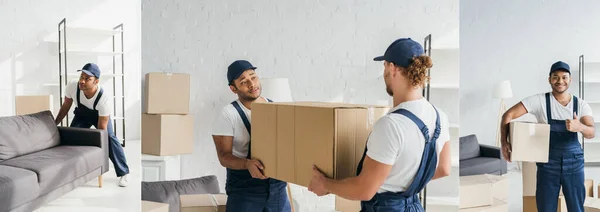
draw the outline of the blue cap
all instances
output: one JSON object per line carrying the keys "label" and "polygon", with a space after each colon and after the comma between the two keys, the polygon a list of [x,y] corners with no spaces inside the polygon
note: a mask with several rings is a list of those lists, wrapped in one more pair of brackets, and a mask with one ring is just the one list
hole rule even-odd
{"label": "blue cap", "polygon": [[93,76],[97,78],[100,78],[100,70],[98,66],[96,64],[92,63],[86,63],[81,70],[77,70],[80,71],[81,71],[87,74],[88,75]]}
{"label": "blue cap", "polygon": [[549,75],[556,71],[565,71],[571,74],[570,70],[570,66],[566,63],[562,61],[556,61],[551,67],[551,69]]}
{"label": "blue cap", "polygon": [[245,71],[249,69],[255,70],[256,68],[249,62],[245,60],[237,60],[230,65],[229,64],[227,75],[229,85],[232,85],[234,80],[235,80]]}
{"label": "blue cap", "polygon": [[412,62],[412,58],[418,56],[425,54],[423,48],[418,42],[412,40],[411,38],[402,38],[395,41],[388,47],[383,56],[381,56],[374,58],[374,61],[380,61],[384,60],[395,64],[402,67],[408,67]]}

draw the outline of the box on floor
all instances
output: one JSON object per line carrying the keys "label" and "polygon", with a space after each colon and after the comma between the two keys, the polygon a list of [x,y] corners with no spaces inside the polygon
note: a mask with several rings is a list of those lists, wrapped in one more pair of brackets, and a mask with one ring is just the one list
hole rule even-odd
{"label": "box on floor", "polygon": [[340,179],[355,176],[357,166],[362,156],[367,138],[375,121],[387,113],[390,107],[332,103],[310,102],[293,102],[289,103],[252,103],[252,144],[251,149],[253,158],[259,159],[264,165],[264,172],[266,176],[307,187],[312,177],[312,167],[314,163],[327,176],[334,179]]}
{"label": "box on floor", "polygon": [[494,203],[493,192],[494,194],[493,186],[493,182],[490,178],[485,175],[473,175],[471,176],[464,176],[460,177],[459,202],[459,209],[474,208],[474,207],[489,206]]}
{"label": "box on floor", "polygon": [[[522,169],[523,191],[523,196],[536,196],[536,189],[537,177],[536,179],[537,171],[537,167],[536,163],[530,162],[522,162]],[[594,183],[592,179],[586,179],[584,183],[587,197],[593,197],[593,187]],[[561,187],[559,195],[564,196]]]}
{"label": "box on floor", "polygon": [[586,198],[584,205],[584,208],[585,212],[600,212],[600,199],[596,198]]}
{"label": "box on floor", "polygon": [[148,201],[142,201],[142,212],[169,212],[169,204],[156,202]]}
{"label": "box on floor", "polygon": [[224,194],[195,194],[193,195],[181,195],[180,198],[181,208],[180,212],[225,212],[226,208],[227,196]]}
{"label": "box on floor", "polygon": [[[534,196],[523,196],[523,212],[537,212],[536,197]],[[564,196],[559,196],[558,203],[557,212],[567,212],[566,202],[565,201]]]}
{"label": "box on floor", "polygon": [[15,111],[16,115],[23,115],[36,113],[44,111],[53,111],[53,100],[52,95],[39,95],[35,96],[15,96]]}
{"label": "box on floor", "polygon": [[360,202],[362,201],[357,201],[345,199],[341,197],[337,196],[335,198],[335,210],[339,212],[354,212],[359,211],[361,210],[361,206]]}
{"label": "box on floor", "polygon": [[189,115],[160,115],[142,114],[142,154],[146,154],[160,156],[172,155],[191,154],[193,151],[194,126],[193,117]]}
{"label": "box on floor", "polygon": [[491,205],[487,206],[474,207],[470,208],[464,208],[458,210],[461,212],[504,212],[508,211],[508,203],[504,201],[496,199],[494,199]]}
{"label": "box on floor", "polygon": [[183,73],[147,73],[145,76],[145,89],[143,101],[144,101],[143,108],[143,113],[150,114],[180,114],[184,115],[189,113],[190,95],[190,75]]}
{"label": "box on floor", "polygon": [[547,162],[548,162],[549,152],[550,126],[547,124],[530,123],[520,122],[511,122],[509,126],[509,140],[512,146],[511,161]]}

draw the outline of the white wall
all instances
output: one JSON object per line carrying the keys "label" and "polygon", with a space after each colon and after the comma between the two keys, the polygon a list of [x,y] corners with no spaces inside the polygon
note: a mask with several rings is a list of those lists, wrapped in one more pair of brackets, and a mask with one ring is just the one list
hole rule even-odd
{"label": "white wall", "polygon": [[578,90],[577,81],[578,57],[583,54],[587,61],[600,61],[600,28],[597,23],[600,18],[600,2],[592,0],[570,1],[545,1],[541,0],[521,1],[463,0],[460,4],[460,62],[461,66],[460,77],[461,84],[460,101],[461,135],[476,134],[482,144],[494,145],[495,141],[499,101],[492,98],[492,90],[495,84],[503,80],[511,80],[514,98],[507,100],[507,107],[510,107],[529,95],[551,91],[547,79],[551,64],[559,60],[567,62],[571,67],[574,82],[569,91],[577,96]]}
{"label": "white wall", "polygon": [[[224,192],[225,169],[219,164],[210,134],[211,124],[217,111],[237,97],[230,92],[226,82],[226,67],[236,59],[247,59],[258,67],[258,74],[262,77],[289,77],[294,100],[309,100],[324,101],[337,100],[356,103],[374,103],[388,99],[381,75],[383,71],[381,63],[372,61],[373,57],[381,55],[392,41],[401,37],[411,37],[421,43],[427,34],[433,34],[434,39],[448,36],[455,37],[458,27],[458,2],[440,0],[416,2],[412,1],[281,1],[173,1],[152,1],[146,0],[142,2],[143,58],[143,74],[151,72],[175,72],[191,74],[191,113],[195,118],[195,154],[182,156],[182,178],[216,175]],[[332,198],[317,198],[306,190],[294,189],[293,194],[302,206],[301,211],[321,211],[332,209]]]}
{"label": "white wall", "polygon": [[[57,114],[59,107],[59,90],[57,86],[44,86],[45,83],[58,83],[58,52],[57,36],[58,24],[63,18],[67,18],[67,27],[111,28],[123,22],[125,33],[125,93],[126,99],[125,106],[127,122],[127,139],[140,139],[140,131],[141,73],[140,69],[141,51],[140,45],[141,31],[141,9],[139,0],[122,1],[114,0],[94,0],[72,1],[60,0],[44,1],[25,0],[23,1],[1,1],[0,6],[0,13],[2,17],[0,24],[3,28],[0,32],[0,103],[0,116],[7,116],[14,115],[14,95],[51,95],[55,97],[53,114]],[[87,59],[78,59],[73,55],[68,55],[69,72],[74,72],[86,63]],[[106,73],[111,72],[108,63],[98,62],[101,69]],[[106,57],[103,58],[89,58],[93,60],[106,61]],[[67,34],[69,42],[74,38],[72,34]],[[121,110],[119,101],[116,106]],[[71,80],[79,77],[70,76]],[[70,50],[75,46],[67,46]],[[121,86],[119,81],[116,86]],[[121,129],[119,126],[119,138]]]}

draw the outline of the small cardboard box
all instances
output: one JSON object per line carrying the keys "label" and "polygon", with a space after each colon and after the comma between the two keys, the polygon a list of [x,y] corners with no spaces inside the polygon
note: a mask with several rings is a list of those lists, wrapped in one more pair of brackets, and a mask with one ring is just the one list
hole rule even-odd
{"label": "small cardboard box", "polygon": [[[528,162],[523,162],[522,167],[523,192],[523,196],[536,196],[536,186],[537,180],[536,176],[537,172],[537,167],[536,163]],[[593,197],[593,187],[594,183],[592,179],[585,179],[584,183],[587,197]],[[561,187],[559,195],[564,196],[563,192]]]}
{"label": "small cardboard box", "polygon": [[479,207],[492,205],[494,203],[493,194],[493,183],[488,176],[484,175],[474,175],[470,176],[464,176],[460,177],[459,202],[459,209]]}
{"label": "small cardboard box", "polygon": [[[537,212],[536,197],[534,196],[524,196],[523,199],[523,212]],[[558,203],[557,212],[567,212],[567,208],[564,196],[559,196]]]}
{"label": "small cardboard box", "polygon": [[22,115],[31,114],[35,113],[49,110],[49,111],[53,112],[53,100],[52,95],[40,95],[36,96],[15,96],[15,109],[16,115]]}
{"label": "small cardboard box", "polygon": [[502,176],[486,174],[485,176],[489,178],[492,183],[492,185],[493,195],[492,193],[493,198],[504,202],[507,202],[508,198],[508,186],[509,188],[508,180],[506,176],[507,175]]}
{"label": "small cardboard box", "polygon": [[142,201],[142,212],[169,212],[169,204],[156,202],[148,201]]}
{"label": "small cardboard box", "polygon": [[597,198],[586,198],[584,204],[584,211],[587,212],[600,212],[600,200]]}
{"label": "small cardboard box", "polygon": [[227,196],[224,194],[196,194],[194,195],[181,195],[180,198],[181,208],[180,212],[225,212],[226,208]]}
{"label": "small cardboard box", "polygon": [[459,209],[459,212],[507,212],[508,210],[508,204],[507,202],[496,199],[494,199],[492,205],[486,206],[469,208]]}
{"label": "small cardboard box", "polygon": [[264,165],[264,174],[269,177],[307,187],[312,179],[312,168],[314,163],[328,178],[339,179],[356,176],[356,168],[363,154],[368,136],[375,121],[386,114],[389,108],[381,106],[371,106],[335,103],[307,102],[290,102],[288,103],[253,103],[251,118],[252,122],[251,145],[252,157],[260,160]]}
{"label": "small cardboard box", "polygon": [[548,163],[549,151],[550,129],[550,125],[546,124],[529,123],[521,122],[510,122],[510,131],[509,140],[512,146],[511,161],[518,161],[539,162]]}
{"label": "small cardboard box", "polygon": [[338,196],[336,196],[335,199],[335,210],[339,212],[356,212],[361,210],[361,201],[358,201],[348,200]]}
{"label": "small cardboard box", "polygon": [[147,73],[145,76],[145,89],[143,101],[144,101],[143,108],[143,113],[150,114],[180,114],[184,115],[189,113],[190,95],[190,75],[183,73]]}
{"label": "small cardboard box", "polygon": [[145,154],[160,156],[172,155],[191,154],[193,151],[194,125],[192,116],[188,115],[156,115],[142,114],[142,153]]}

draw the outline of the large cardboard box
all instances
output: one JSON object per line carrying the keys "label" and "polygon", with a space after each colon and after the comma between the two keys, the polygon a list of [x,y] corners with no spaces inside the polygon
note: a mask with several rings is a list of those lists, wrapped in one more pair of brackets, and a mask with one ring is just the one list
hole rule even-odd
{"label": "large cardboard box", "polygon": [[49,110],[49,111],[53,112],[53,100],[52,95],[40,95],[36,96],[15,96],[15,109],[16,115],[23,115],[35,113]]}
{"label": "large cardboard box", "polygon": [[[536,196],[536,186],[537,180],[536,176],[537,172],[537,167],[536,163],[530,162],[523,162],[522,167],[523,192],[523,196]],[[592,179],[585,179],[584,183],[586,190],[586,197],[593,197],[593,187],[594,183]],[[564,196],[563,192],[561,187],[559,195]]]}
{"label": "large cardboard box", "polygon": [[142,114],[142,153],[145,154],[160,156],[172,155],[191,154],[193,151],[194,126],[193,117],[189,115],[156,115]]}
{"label": "large cardboard box", "polygon": [[493,195],[492,193],[492,195],[494,199],[500,200],[504,202],[507,202],[508,198],[508,190],[509,186],[508,181],[506,175],[502,176],[486,174],[485,176],[489,178],[492,184]]}
{"label": "large cardboard box", "polygon": [[169,204],[156,202],[148,201],[142,201],[142,212],[169,212]]}
{"label": "large cardboard box", "polygon": [[361,210],[361,201],[357,201],[345,199],[341,197],[337,196],[335,198],[335,210],[339,212],[357,212]]}
{"label": "large cardboard box", "polygon": [[[537,212],[536,197],[534,196],[524,196],[523,199],[523,212]],[[564,196],[559,196],[558,203],[557,212],[567,212],[567,208]]]}
{"label": "large cardboard box", "polygon": [[600,200],[597,198],[586,198],[584,204],[584,211],[587,212],[600,212]]}
{"label": "large cardboard box", "polygon": [[508,210],[508,203],[505,201],[494,199],[492,204],[488,206],[476,207],[471,208],[467,208],[459,209],[459,212],[507,212]]}
{"label": "large cardboard box", "polygon": [[489,206],[494,203],[493,192],[493,183],[488,176],[484,175],[473,175],[471,176],[464,176],[460,177],[459,202],[459,209],[478,207],[485,206]]}
{"label": "large cardboard box", "polygon": [[227,196],[224,194],[196,194],[194,195],[180,195],[181,212],[225,212],[226,208]]}
{"label": "large cardboard box", "polygon": [[143,101],[144,101],[143,108],[143,113],[150,114],[189,114],[190,94],[190,75],[183,73],[149,73],[145,75],[145,89]]}
{"label": "large cardboard box", "polygon": [[542,162],[548,162],[549,153],[550,125],[546,124],[529,123],[521,122],[510,122],[510,131],[509,140],[512,145],[511,161],[517,161]]}
{"label": "large cardboard box", "polygon": [[260,160],[264,165],[264,174],[269,177],[307,187],[312,177],[312,167],[314,163],[328,178],[339,179],[356,176],[356,168],[363,154],[367,138],[374,123],[388,111],[389,107],[334,103],[312,102],[292,102],[288,103],[252,103],[252,157]]}

